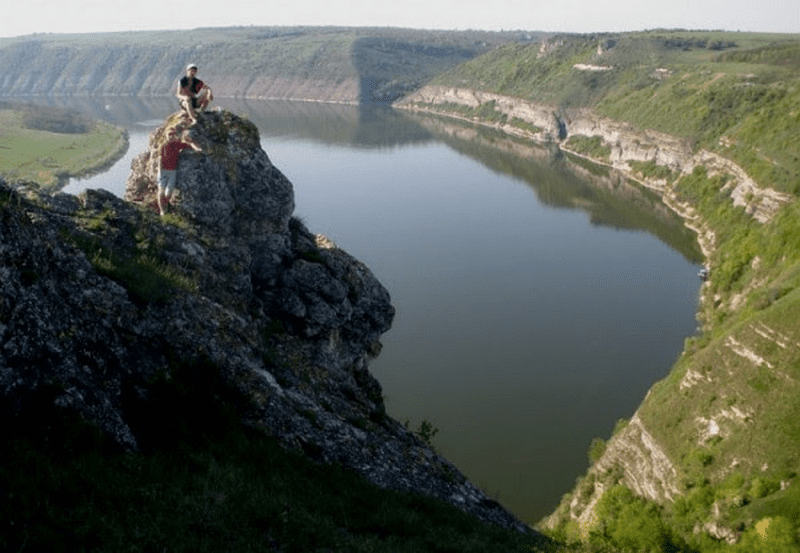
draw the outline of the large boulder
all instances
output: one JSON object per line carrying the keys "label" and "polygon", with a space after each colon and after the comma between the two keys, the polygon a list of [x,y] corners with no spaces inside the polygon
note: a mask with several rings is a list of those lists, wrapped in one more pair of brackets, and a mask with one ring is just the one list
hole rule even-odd
{"label": "large boulder", "polygon": [[258,129],[250,122],[227,111],[220,110],[201,114],[198,124],[189,127],[185,118],[179,113],[173,115],[160,127],[151,133],[147,150],[134,159],[124,195],[127,200],[147,206],[156,206],[158,171],[161,147],[166,144],[169,131],[187,132],[190,138],[202,148],[201,153],[188,148],[181,153],[178,171],[178,189],[171,202],[178,214],[198,228],[207,238],[217,243],[234,241],[249,248],[254,266],[253,278],[259,282],[272,280],[276,275],[277,267],[288,248],[287,235],[288,222],[294,210],[293,187],[286,177],[273,165],[260,145]]}
{"label": "large boulder", "polygon": [[135,451],[153,447],[152,430],[160,428],[159,417],[183,416],[173,410],[152,409],[161,383],[185,379],[190,389],[221,386],[235,393],[236,411],[244,424],[263,430],[288,448],[300,450],[320,462],[342,464],[382,487],[418,492],[448,501],[484,520],[510,527],[525,528],[513,516],[487,497],[425,443],[386,414],[380,385],[369,372],[369,362],[381,352],[380,336],[390,328],[394,313],[389,294],[367,267],[321,235],[313,234],[294,216],[292,186],[262,151],[256,127],[230,112],[205,113],[190,132],[203,151],[181,153],[178,194],[173,212],[162,217],[154,207],[159,149],[169,128],[186,124],[177,113],[151,134],[148,149],[133,161],[125,201],[106,191],[87,190],[78,196],[44,194],[33,187],[12,189],[0,181],[0,417],[15,418],[44,402],[80,415],[125,449]]}

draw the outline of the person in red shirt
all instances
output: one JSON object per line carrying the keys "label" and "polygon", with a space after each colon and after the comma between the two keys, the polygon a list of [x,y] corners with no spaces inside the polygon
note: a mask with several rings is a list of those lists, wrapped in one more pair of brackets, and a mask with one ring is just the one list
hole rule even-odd
{"label": "person in red shirt", "polygon": [[168,131],[167,138],[167,142],[161,147],[160,157],[157,202],[161,215],[164,215],[169,206],[169,199],[176,187],[177,177],[177,171],[180,152],[187,148],[191,148],[196,151],[203,151],[200,147],[190,139],[188,131],[183,131],[179,137],[177,130],[173,128]]}
{"label": "person in red shirt", "polygon": [[196,78],[196,74],[198,69],[195,64],[189,64],[186,69],[186,75],[179,80],[176,95],[180,101],[181,107],[187,114],[190,120],[190,125],[194,125],[197,121],[196,112],[204,110],[213,98],[213,94],[210,88],[201,80]]}

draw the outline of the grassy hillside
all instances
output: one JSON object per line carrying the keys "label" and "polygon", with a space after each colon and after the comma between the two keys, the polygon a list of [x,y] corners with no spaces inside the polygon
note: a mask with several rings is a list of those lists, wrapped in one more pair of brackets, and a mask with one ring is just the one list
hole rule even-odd
{"label": "grassy hillside", "polygon": [[[692,205],[714,242],[708,258],[712,276],[703,287],[700,306],[701,334],[687,339],[683,354],[664,380],[655,384],[637,414],[674,466],[680,494],[675,500],[656,504],[637,497],[625,486],[620,468],[588,473],[565,498],[557,514],[556,537],[589,539],[583,550],[668,551],[800,551],[800,257],[800,209],[796,200],[785,205],[764,224],[733,204],[727,176],[699,168],[683,176],[643,163],[639,172],[663,175],[676,199]],[[182,439],[139,456],[109,455],[89,432],[50,427],[5,431],[1,451],[14,451],[18,463],[0,467],[0,489],[7,491],[0,545],[13,549],[40,540],[72,544],[97,536],[93,549],[113,549],[133,541],[161,549],[248,550],[256,539],[278,551],[350,550],[529,551],[547,545],[480,526],[449,508],[414,497],[383,493],[339,471],[319,467],[277,449],[267,440],[228,426],[221,434],[190,427]],[[601,115],[682,137],[696,149],[709,149],[738,163],[761,186],[800,196],[800,36],[706,32],[656,31],[621,35],[563,36],[541,44],[504,43],[436,78],[438,84],[480,89],[562,107],[589,107]],[[400,41],[351,30],[308,33],[304,30],[240,29],[247,50],[229,37],[203,52],[213,64],[231,63],[238,70],[290,70],[299,75],[342,75],[358,59],[372,71],[385,50],[399,67],[412,59],[396,44],[415,44],[410,35]],[[600,487],[605,491],[594,508],[595,519],[585,533],[569,515],[571,504],[586,505]],[[608,147],[588,137],[583,152],[601,162],[607,161]],[[142,39],[141,33],[97,37],[99,47]],[[415,80],[392,81],[391,71],[372,83],[396,92]],[[62,48],[75,37],[38,37],[39,49]],[[594,461],[602,460],[606,442],[597,439],[590,454]],[[175,35],[154,33],[150,45],[169,44]],[[427,49],[428,71],[442,69],[433,62],[439,52],[455,52]],[[2,41],[0,47],[32,48],[30,41]],[[202,31],[209,42],[218,41],[215,30]],[[626,422],[619,422],[615,436],[624,435]],[[181,394],[174,390],[165,395],[171,402]],[[415,74],[411,64],[403,75]]]}
{"label": "grassy hillside", "polygon": [[0,94],[13,95],[50,94],[88,95],[171,96],[186,64],[192,61],[200,66],[199,77],[209,84],[217,97],[286,98],[350,103],[387,102],[423,85],[433,76],[499,45],[518,41],[528,42],[536,37],[517,32],[450,31],[323,27],[238,27],[183,31],[132,32],[71,35],[36,35],[0,40]]}
{"label": "grassy hillside", "polygon": [[[7,551],[57,551],[284,552],[451,552],[455,553],[497,551],[512,553],[584,551],[543,539],[481,523],[452,506],[416,495],[382,490],[340,467],[316,465],[300,452],[288,452],[260,430],[240,427],[239,398],[213,379],[213,367],[184,367],[177,378],[161,381],[133,417],[145,437],[140,454],[123,453],[92,428],[54,405],[53,396],[59,392],[43,387],[39,398],[14,420],[6,419],[0,431],[0,550]],[[212,375],[209,379],[195,377],[198,370]]]}
{"label": "grassy hillside", "polygon": [[592,107],[599,114],[691,140],[695,146],[716,152],[740,164],[758,183],[795,194],[800,192],[800,88],[800,35],[762,35],[745,33],[653,31],[620,35],[589,35],[553,38],[542,45],[508,44],[469,62],[433,80],[437,84],[480,89],[562,107]]}
{"label": "grassy hillside", "polygon": [[111,165],[123,155],[128,146],[126,133],[121,129],[100,121],[90,120],[77,113],[53,108],[39,108],[17,106],[0,102],[0,175],[9,182],[32,181],[53,189],[63,186],[65,178],[82,176]]}
{"label": "grassy hillside", "polygon": [[[651,164],[638,165],[639,176],[663,177],[675,199],[692,206],[713,242],[708,259],[712,275],[702,289],[699,317],[703,325],[702,333],[686,340],[685,350],[667,378],[655,384],[636,414],[674,466],[680,496],[660,504],[637,497],[625,486],[626,476],[619,467],[589,472],[565,498],[553,519],[557,524],[556,534],[569,539],[583,538],[599,546],[610,543],[627,551],[800,551],[800,368],[800,209],[796,200],[786,203],[763,225],[733,203],[728,174],[712,174],[699,166],[687,175]],[[681,137],[696,150],[710,150],[738,163],[759,186],[800,196],[800,36],[705,32],[654,31],[645,33],[557,37],[540,46],[505,45],[436,79],[436,84],[479,89],[564,108],[587,107],[602,116]],[[610,144],[595,143],[599,137],[576,138],[585,142],[582,152],[607,164]],[[576,505],[593,509],[595,522],[578,522],[568,514]],[[589,456],[596,462],[603,458],[606,442],[596,439]],[[611,441],[623,439],[626,422],[621,420]]]}

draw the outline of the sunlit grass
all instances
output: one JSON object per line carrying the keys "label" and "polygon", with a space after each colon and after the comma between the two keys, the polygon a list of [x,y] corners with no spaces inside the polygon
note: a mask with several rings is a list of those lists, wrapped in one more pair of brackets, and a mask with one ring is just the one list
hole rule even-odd
{"label": "sunlit grass", "polygon": [[23,181],[32,181],[51,189],[57,187],[67,177],[85,175],[95,168],[103,167],[117,159],[127,149],[127,138],[122,130],[103,122],[93,122],[88,133],[60,133],[28,128],[24,125],[23,114],[17,110],[0,109],[0,173],[8,182]]}

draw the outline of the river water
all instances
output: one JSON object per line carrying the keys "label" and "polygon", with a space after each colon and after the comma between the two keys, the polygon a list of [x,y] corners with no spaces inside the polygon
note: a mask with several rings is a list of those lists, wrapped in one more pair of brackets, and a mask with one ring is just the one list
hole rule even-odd
{"label": "river water", "polygon": [[[389,290],[398,313],[393,327],[383,338],[384,350],[370,368],[383,387],[389,414],[415,428],[425,419],[439,429],[433,444],[474,482],[524,520],[534,523],[550,512],[588,466],[587,451],[593,437],[609,437],[617,419],[630,417],[650,386],[666,374],[682,349],[684,339],[695,332],[700,255],[693,236],[653,195],[600,168],[577,164],[558,154],[489,130],[440,119],[417,117],[390,110],[303,103],[221,101],[217,103],[257,123],[266,153],[294,184],[297,213],[312,231],[324,234],[368,265]],[[126,157],[104,175],[70,183],[65,190],[74,194],[87,187],[105,188],[122,196],[131,158],[145,149],[148,133],[176,108],[172,100],[113,99],[69,101],[93,115],[128,127],[131,147]]]}

